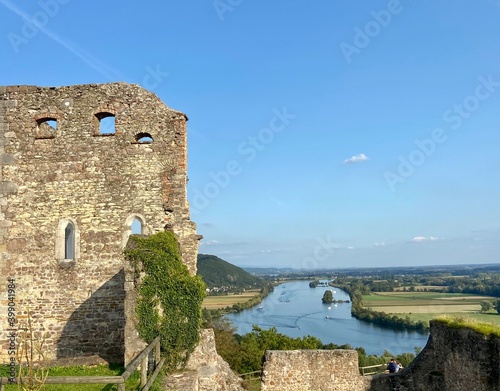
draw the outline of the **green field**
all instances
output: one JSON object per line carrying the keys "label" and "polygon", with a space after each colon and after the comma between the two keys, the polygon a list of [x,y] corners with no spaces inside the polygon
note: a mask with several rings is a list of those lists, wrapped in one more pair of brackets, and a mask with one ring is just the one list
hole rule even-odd
{"label": "green field", "polygon": [[497,298],[486,296],[481,296],[468,294],[450,293],[426,292],[398,292],[385,292],[373,293],[369,295],[363,295],[363,306],[373,310],[410,318],[415,321],[423,321],[427,323],[432,318],[445,314],[453,316],[467,316],[475,319],[479,321],[492,323],[500,325],[500,315],[493,313],[489,313],[483,314],[479,312],[481,308],[480,303],[487,300],[494,302]]}
{"label": "green field", "polygon": [[[487,313],[483,314],[476,312],[476,313],[450,312],[445,314],[454,317],[461,317],[466,316],[475,320],[482,322],[491,323],[500,326],[500,316],[496,313]],[[419,313],[411,314],[397,313],[393,314],[402,317],[408,316],[411,320],[416,321],[422,321],[426,323],[430,320],[444,314],[438,313]]]}

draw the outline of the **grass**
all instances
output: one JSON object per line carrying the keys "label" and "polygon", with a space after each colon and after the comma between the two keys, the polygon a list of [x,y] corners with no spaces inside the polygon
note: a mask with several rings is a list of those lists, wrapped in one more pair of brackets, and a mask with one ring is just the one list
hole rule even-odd
{"label": "grass", "polygon": [[261,385],[260,380],[254,380],[256,381],[247,382],[245,386],[247,390],[252,391],[260,391],[261,387]]}
{"label": "grass", "polygon": [[243,303],[258,295],[261,292],[258,290],[254,290],[248,291],[240,294],[234,294],[215,296],[209,296],[205,297],[202,304],[202,308],[213,309],[225,308],[226,307],[235,304]]}
{"label": "grass", "polygon": [[[488,323],[500,326],[500,317],[498,314],[488,313],[484,314],[480,313],[451,312],[446,314],[447,316],[454,317],[462,317],[466,316],[479,322]],[[438,318],[444,314],[442,313],[414,313],[410,314],[400,313],[394,313],[394,314],[403,318],[407,316],[414,321],[422,321],[427,324],[430,320]]]}
{"label": "grass", "polygon": [[[97,365],[95,366],[82,366],[54,367],[50,368],[49,376],[117,376],[124,372],[124,368],[119,365]],[[117,390],[117,385],[105,384],[62,384],[60,385],[54,384],[44,386],[46,391],[112,391]],[[140,372],[136,370],[125,383],[127,391],[134,391],[139,389],[140,381]],[[161,373],[155,381],[151,389],[153,391],[159,391],[163,389],[160,386],[162,379]],[[6,365],[0,365],[0,377],[9,377],[9,367]],[[5,391],[17,391],[17,384],[5,385]]]}
{"label": "grass", "polygon": [[243,381],[242,385],[245,390],[252,391],[260,391],[261,387],[261,381],[260,376],[256,375],[254,376],[256,377],[246,379],[244,380]]}
{"label": "grass", "polygon": [[493,336],[500,337],[500,326],[489,323],[480,322],[476,320],[469,317],[457,317],[441,316],[436,318],[436,320],[447,325],[450,328],[468,328],[487,336]]}

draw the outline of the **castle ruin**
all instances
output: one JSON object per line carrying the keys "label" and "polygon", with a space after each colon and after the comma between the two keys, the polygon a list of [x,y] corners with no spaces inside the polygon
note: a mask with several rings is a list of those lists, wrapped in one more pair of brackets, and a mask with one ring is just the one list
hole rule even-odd
{"label": "castle ruin", "polygon": [[381,374],[363,377],[359,374],[357,354],[356,350],[306,350],[284,351],[266,351],[262,375],[261,391],[301,391],[305,390],[328,391],[500,391],[500,338],[498,334],[486,335],[467,327],[454,328],[434,319],[430,323],[430,334],[427,344],[410,365],[401,371],[393,374]]}
{"label": "castle ruin", "polygon": [[8,310],[7,278],[15,279],[15,315],[18,322],[25,320],[28,307],[38,338],[46,334],[46,347],[54,360],[93,356],[111,362],[123,362],[125,338],[125,279],[123,250],[133,229],[138,233],[150,234],[167,229],[173,231],[179,239],[183,260],[191,274],[195,274],[199,238],[195,225],[190,219],[186,190],[187,181],[186,116],[166,106],[156,95],[137,86],[124,83],[59,87],[13,86],[0,88],[0,274],[2,278],[0,285],[0,363],[7,362],[9,324],[5,321]]}

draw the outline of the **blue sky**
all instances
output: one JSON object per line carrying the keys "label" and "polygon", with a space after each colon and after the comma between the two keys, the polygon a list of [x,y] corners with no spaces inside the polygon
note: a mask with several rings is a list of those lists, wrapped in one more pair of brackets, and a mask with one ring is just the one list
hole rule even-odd
{"label": "blue sky", "polygon": [[0,0],[0,69],[1,85],[28,84],[50,86],[121,81],[136,83],[153,91],[169,106],[189,115],[189,195],[193,219],[204,237],[199,252],[213,254],[239,266],[277,266],[298,268],[483,263],[500,262],[500,2],[455,0],[325,1],[321,2],[244,0],[140,2],[54,0],[23,2]]}

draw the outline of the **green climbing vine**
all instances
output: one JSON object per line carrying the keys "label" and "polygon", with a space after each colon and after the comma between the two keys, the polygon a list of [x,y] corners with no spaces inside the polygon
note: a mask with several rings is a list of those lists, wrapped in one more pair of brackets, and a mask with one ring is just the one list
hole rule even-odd
{"label": "green climbing vine", "polygon": [[201,306],[205,293],[205,285],[199,276],[191,276],[187,268],[183,263],[180,255],[178,241],[172,232],[165,231],[147,237],[131,236],[124,254],[134,269],[136,279],[141,277],[140,287],[136,310],[138,319],[138,333],[149,344],[157,335],[161,336],[162,353],[166,359],[166,364],[170,369],[174,369],[185,362],[196,345],[199,339],[199,331],[201,324]]}

